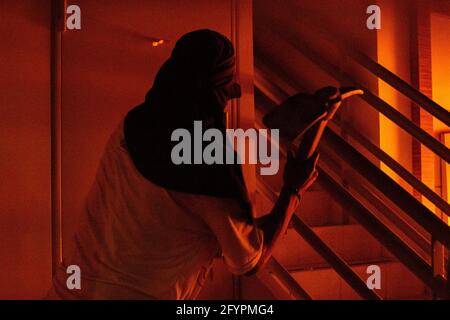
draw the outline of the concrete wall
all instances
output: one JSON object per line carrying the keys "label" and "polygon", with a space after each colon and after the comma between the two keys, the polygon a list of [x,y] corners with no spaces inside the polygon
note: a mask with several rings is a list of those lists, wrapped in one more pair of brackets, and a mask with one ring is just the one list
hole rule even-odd
{"label": "concrete wall", "polygon": [[[407,82],[411,82],[410,70],[411,64],[409,38],[410,40],[410,27],[409,6],[412,4],[407,1],[400,1],[380,0],[376,2],[381,7],[382,26],[377,35],[378,51],[377,49],[378,63],[382,65]],[[391,156],[411,172],[412,170],[412,137],[397,125],[380,113],[379,124],[380,122],[380,147]],[[408,118],[411,119],[411,105],[410,100],[381,80],[379,80],[379,96]],[[407,189],[411,189],[386,166],[382,164],[381,168],[393,178]]]}
{"label": "concrete wall", "polygon": [[[224,34],[237,43],[243,91],[239,117],[247,125],[252,122],[253,108],[253,94],[252,83],[253,57],[251,1],[225,0],[221,1],[199,0],[194,1],[168,0],[143,1],[76,0],[69,3],[81,7],[81,30],[67,30],[62,37],[62,190],[62,219],[63,249],[73,233],[87,193],[92,183],[107,138],[128,110],[142,102],[158,69],[168,57],[176,41],[181,35],[194,29],[211,28]],[[12,1],[0,0],[0,51],[0,84],[3,89],[0,101],[2,115],[0,119],[1,141],[0,164],[2,182],[0,189],[0,298],[42,298],[51,284],[51,208],[50,145],[51,141],[50,34],[51,13],[50,1]],[[204,294],[202,298],[231,298],[233,294],[232,276],[219,264],[214,282],[215,287]],[[170,41],[158,47],[152,47],[152,38],[162,38]]]}
{"label": "concrete wall", "polygon": [[[450,45],[448,40],[450,37],[450,10],[448,14],[443,14],[437,13],[431,14],[431,24],[432,78],[432,98],[439,104],[450,111],[450,62],[449,58],[450,50]],[[443,161],[439,161],[436,156],[435,172],[441,174],[436,174],[436,179],[435,184],[437,191],[442,191],[442,196],[449,201],[450,199],[450,165]],[[450,140],[449,136],[450,130],[447,126],[437,119],[433,118],[433,129],[435,137],[444,142],[450,148]],[[443,139],[444,132],[446,135],[446,139]],[[447,219],[448,223],[450,223],[450,218]],[[442,173],[440,171],[442,167]]]}
{"label": "concrete wall", "polygon": [[[431,14],[431,25],[432,73],[432,98],[439,104],[448,110],[450,110],[450,61],[449,57],[450,51],[450,45],[449,41],[450,37],[450,15],[438,14]],[[437,137],[441,132],[448,132],[449,128],[439,121],[435,119],[434,126],[434,131]]]}
{"label": "concrete wall", "polygon": [[35,1],[31,0],[13,1],[1,0],[0,5],[0,87],[2,88],[0,98],[0,232],[0,299],[37,298],[44,296],[50,285],[51,273],[50,152],[50,1]]}

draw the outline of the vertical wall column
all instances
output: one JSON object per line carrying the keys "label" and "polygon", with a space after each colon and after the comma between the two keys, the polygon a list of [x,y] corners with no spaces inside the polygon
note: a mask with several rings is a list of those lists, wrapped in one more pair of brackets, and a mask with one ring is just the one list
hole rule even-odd
{"label": "vertical wall column", "polygon": [[[431,98],[432,96],[432,87],[431,44],[430,13],[428,2],[421,1],[417,1],[411,8],[411,19],[410,23],[411,27],[410,37],[411,67],[411,82],[413,86],[426,95]],[[434,153],[422,145],[419,141],[413,140],[412,145],[413,156],[412,173],[433,190],[435,186],[435,158]],[[412,121],[421,128],[433,136],[433,117],[416,104],[412,103],[411,110]],[[421,196],[419,192],[414,191],[414,195],[419,201],[423,201],[430,210],[434,210],[434,206],[428,201]]]}
{"label": "vertical wall column", "polygon": [[52,274],[55,275],[56,270],[62,263],[62,212],[61,189],[61,114],[62,93],[61,86],[62,62],[62,36],[64,22],[65,0],[51,0],[51,189],[52,201],[51,214],[52,236]]}

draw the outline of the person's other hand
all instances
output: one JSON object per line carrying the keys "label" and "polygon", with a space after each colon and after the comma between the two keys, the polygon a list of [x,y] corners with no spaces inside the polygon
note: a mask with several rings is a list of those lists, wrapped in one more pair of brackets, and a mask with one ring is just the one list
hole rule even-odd
{"label": "person's other hand", "polygon": [[316,152],[315,154],[305,161],[299,161],[295,159],[291,152],[289,152],[287,162],[284,170],[283,177],[285,186],[289,189],[294,190],[299,196],[303,195],[306,190],[314,183],[318,176],[318,171],[317,173],[316,166],[320,155]]}

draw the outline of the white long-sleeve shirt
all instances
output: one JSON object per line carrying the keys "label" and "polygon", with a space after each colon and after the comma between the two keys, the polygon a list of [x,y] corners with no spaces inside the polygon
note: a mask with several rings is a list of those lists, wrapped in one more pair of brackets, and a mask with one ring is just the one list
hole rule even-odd
{"label": "white long-sleeve shirt", "polygon": [[[252,269],[257,263],[261,255],[262,247],[262,232],[246,220],[243,210],[234,199],[221,198],[171,191],[153,184],[142,176],[136,168],[126,148],[122,123],[111,136],[105,150],[92,188],[88,196],[79,227],[74,238],[72,253],[56,275],[50,298],[83,299],[192,299],[196,297],[215,257],[222,256],[230,271],[236,274],[242,274]],[[69,265],[78,265],[81,269],[81,289],[68,290],[66,286],[66,280],[69,275],[64,270]]]}

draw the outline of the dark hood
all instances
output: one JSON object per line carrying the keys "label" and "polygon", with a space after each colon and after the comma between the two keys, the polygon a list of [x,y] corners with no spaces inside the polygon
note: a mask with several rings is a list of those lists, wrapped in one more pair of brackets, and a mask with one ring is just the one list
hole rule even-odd
{"label": "dark hood", "polygon": [[235,52],[232,44],[227,38],[216,32],[209,30],[199,30],[188,33],[178,40],[169,59],[161,67],[156,76],[152,87],[147,94],[144,103],[130,111],[125,118],[124,131],[127,148],[136,166],[142,175],[150,181],[162,187],[178,191],[212,196],[236,198],[245,206],[250,207],[240,165],[236,164],[188,164],[174,165],[171,159],[171,150],[178,142],[171,142],[171,133],[178,128],[183,128],[189,131],[193,138],[193,124],[195,120],[203,121],[203,130],[214,128],[221,130],[225,138],[225,127],[223,117],[223,112],[228,100],[240,96],[240,88],[235,82]]}

